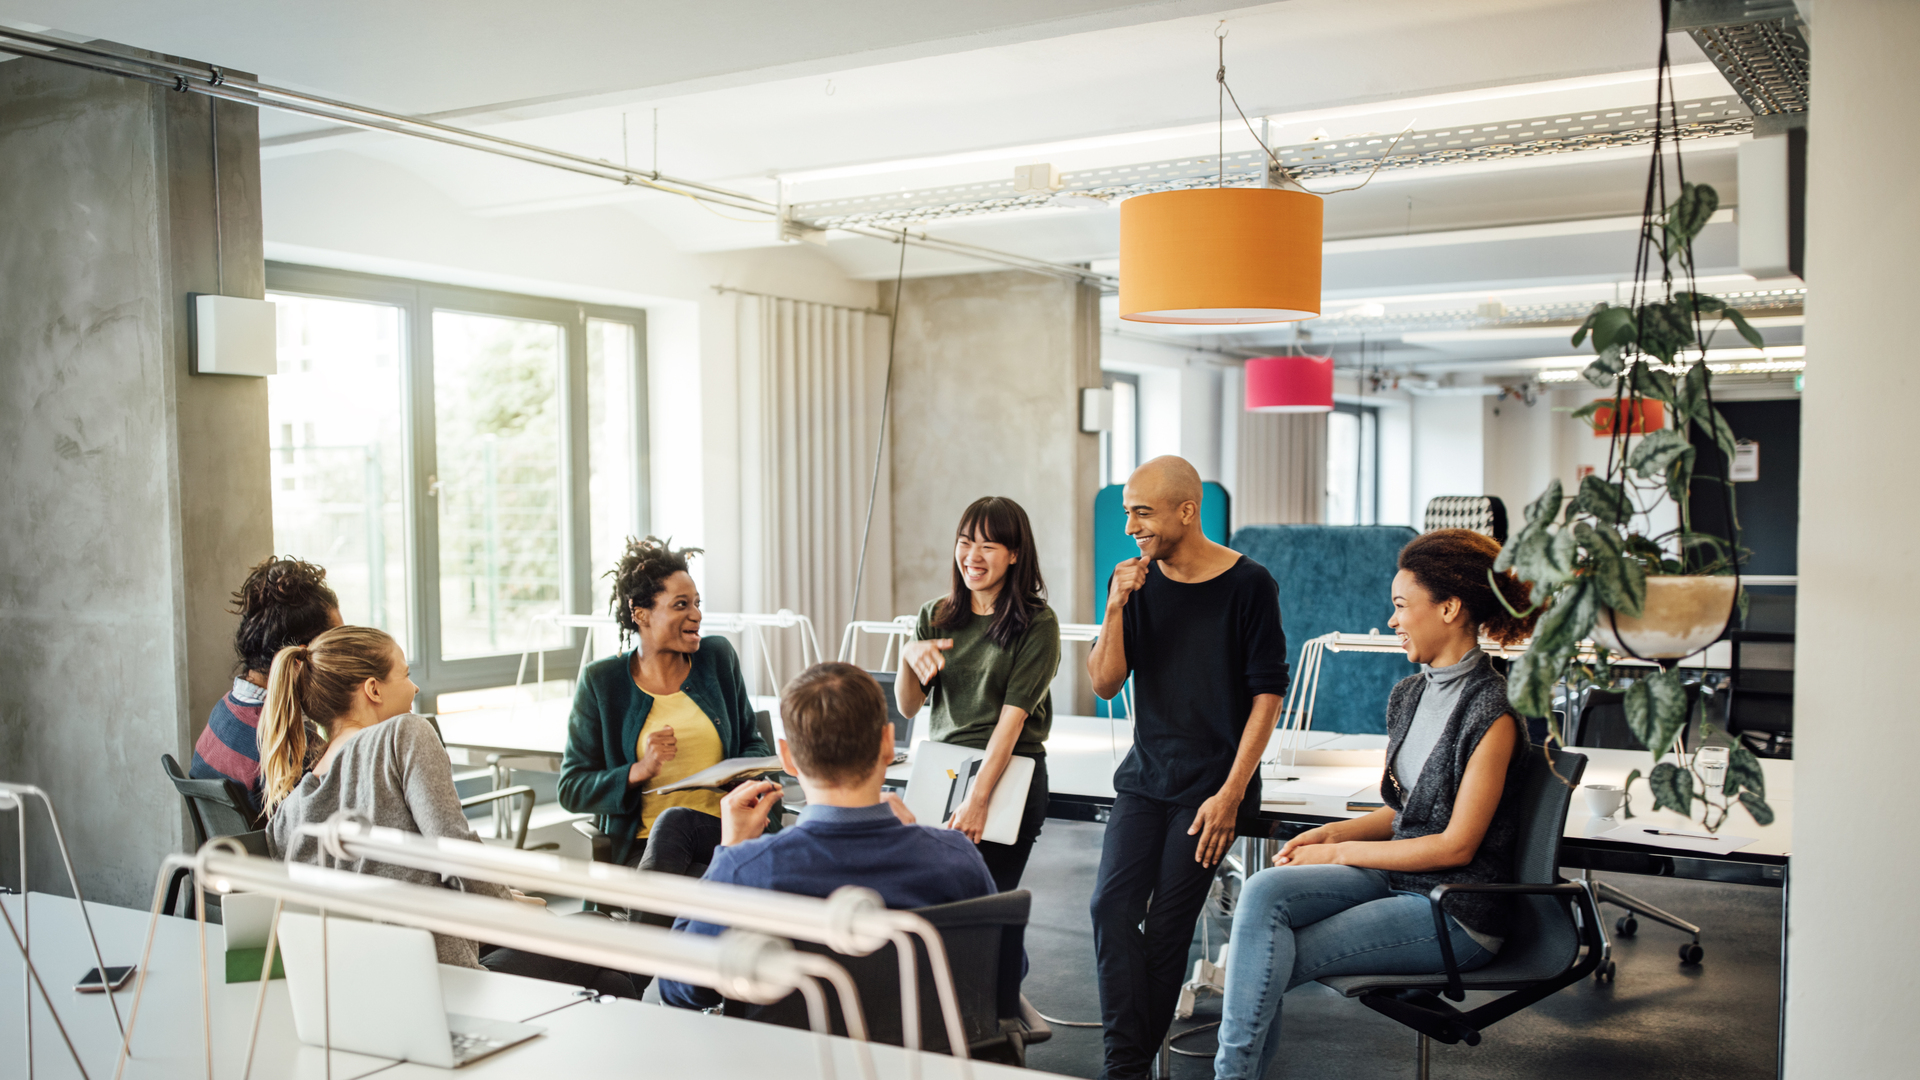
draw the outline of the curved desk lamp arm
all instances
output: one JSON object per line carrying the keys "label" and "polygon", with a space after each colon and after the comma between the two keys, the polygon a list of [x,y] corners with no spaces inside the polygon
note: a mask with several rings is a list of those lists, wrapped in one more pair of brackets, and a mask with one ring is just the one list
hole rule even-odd
{"label": "curved desk lamp arm", "polygon": [[[106,979],[106,967],[76,874],[70,852],[51,800],[47,793],[37,786],[0,781],[0,811],[14,809],[19,813],[20,886],[23,908],[23,956],[30,941],[30,920],[28,910],[28,894],[25,797],[39,798],[46,810],[74,898],[80,909],[82,917],[103,983]],[[110,990],[107,995],[118,1027],[124,1034],[126,1025]]]}

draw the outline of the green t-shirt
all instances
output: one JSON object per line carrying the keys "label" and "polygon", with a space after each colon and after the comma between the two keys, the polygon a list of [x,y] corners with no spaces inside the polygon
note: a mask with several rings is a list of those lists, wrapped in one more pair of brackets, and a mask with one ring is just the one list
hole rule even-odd
{"label": "green t-shirt", "polygon": [[1041,754],[1050,729],[1051,707],[1049,687],[1060,662],[1059,624],[1050,607],[1042,607],[1025,634],[1006,650],[986,637],[993,615],[972,615],[966,626],[955,630],[935,629],[931,623],[941,599],[927,602],[919,612],[914,640],[950,638],[955,644],[944,653],[945,667],[927,691],[932,708],[932,740],[984,750],[997,724],[1002,706],[1011,705],[1028,713],[1015,753]]}

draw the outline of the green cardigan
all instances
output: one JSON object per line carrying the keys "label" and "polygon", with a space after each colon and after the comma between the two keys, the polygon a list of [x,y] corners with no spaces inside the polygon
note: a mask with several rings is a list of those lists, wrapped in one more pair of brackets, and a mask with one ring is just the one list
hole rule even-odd
{"label": "green cardigan", "polygon": [[[625,864],[635,855],[636,835],[641,825],[642,785],[628,786],[627,777],[653,698],[636,688],[630,673],[632,651],[589,663],[578,682],[558,787],[559,802],[570,813],[596,813],[598,827],[612,839],[614,861]],[[736,652],[726,637],[708,636],[691,658],[691,669],[682,689],[715,725],[721,740],[723,758],[770,755],[774,751],[761,739]]]}

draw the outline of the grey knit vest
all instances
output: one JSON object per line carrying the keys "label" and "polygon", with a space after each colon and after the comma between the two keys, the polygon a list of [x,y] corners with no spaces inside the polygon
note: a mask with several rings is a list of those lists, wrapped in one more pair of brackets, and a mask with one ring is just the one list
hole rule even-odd
{"label": "grey knit vest", "polygon": [[[1395,810],[1394,840],[1439,834],[1447,828],[1464,773],[1483,736],[1510,708],[1504,683],[1484,656],[1478,668],[1467,676],[1462,694],[1422,771],[1409,790],[1402,791],[1387,766],[1381,788],[1384,801]],[[1489,827],[1472,860],[1467,865],[1430,872],[1390,872],[1392,887],[1426,894],[1434,885],[1454,883],[1503,883],[1513,881],[1512,856],[1519,829],[1515,776],[1522,754],[1516,753],[1508,769],[1508,780]],[[1510,898],[1479,894],[1460,894],[1446,901],[1446,911],[1468,929],[1490,936],[1508,937]],[[1412,723],[1426,682],[1418,673],[1399,682],[1390,695],[1386,720],[1389,738],[1386,759],[1391,764]]]}

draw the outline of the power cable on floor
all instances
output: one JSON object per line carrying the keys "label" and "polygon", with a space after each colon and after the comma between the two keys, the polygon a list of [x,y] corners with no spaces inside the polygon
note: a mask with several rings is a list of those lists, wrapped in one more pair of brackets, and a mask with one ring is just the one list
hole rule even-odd
{"label": "power cable on floor", "polygon": [[1172,1053],[1190,1057],[1203,1058],[1213,1058],[1217,1056],[1217,1051],[1211,1052],[1204,1052],[1183,1050],[1171,1044],[1180,1039],[1219,1027],[1221,1021],[1212,1021],[1171,1035],[1168,1039],[1168,1048]]}
{"label": "power cable on floor", "polygon": [[1100,1021],[1084,1022],[1068,1021],[1048,1016],[1036,1010],[1041,1019],[1052,1025],[1077,1028],[1096,1028],[1104,1026]]}

